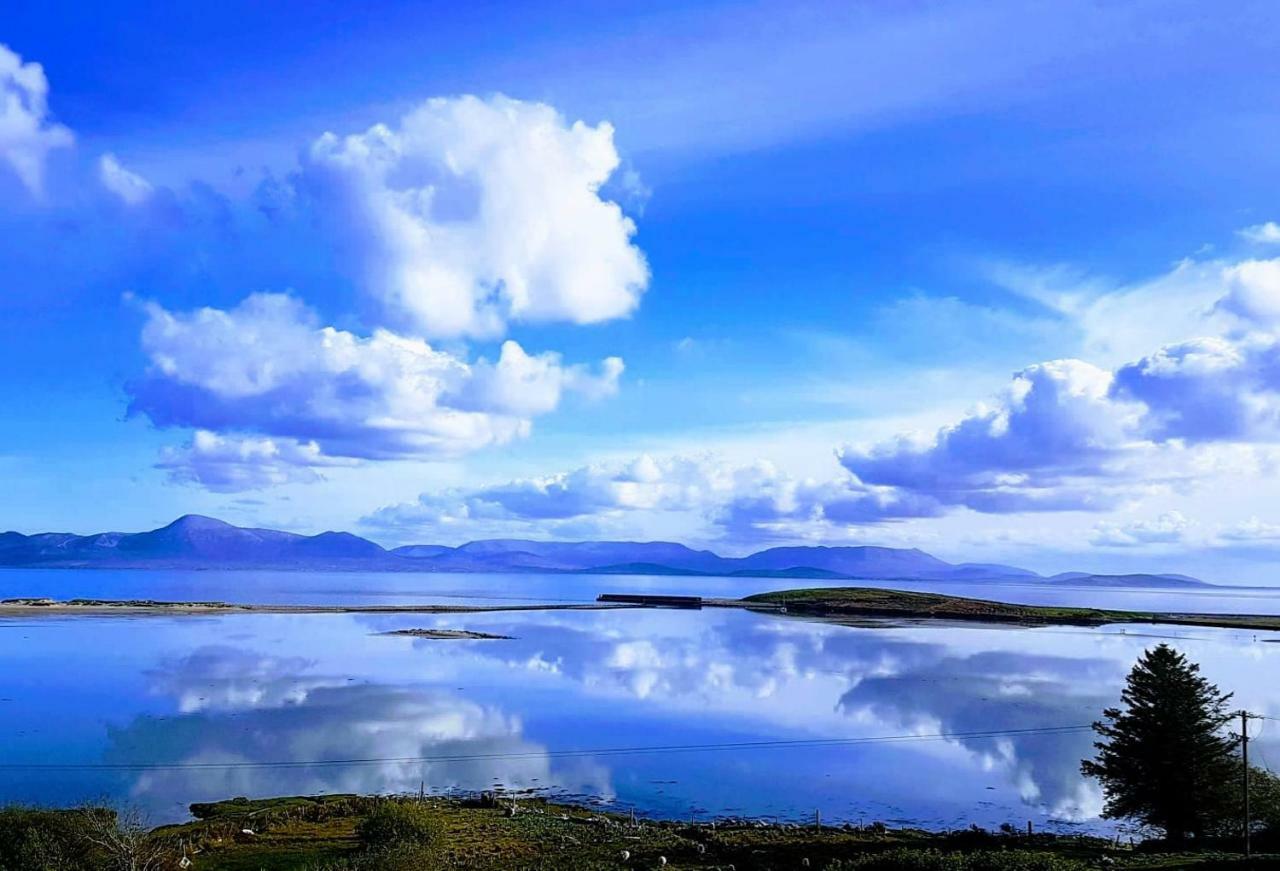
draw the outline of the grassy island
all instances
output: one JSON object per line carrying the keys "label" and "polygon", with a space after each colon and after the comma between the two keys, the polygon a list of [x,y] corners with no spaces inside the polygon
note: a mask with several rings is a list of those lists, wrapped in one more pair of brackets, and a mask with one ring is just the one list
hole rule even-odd
{"label": "grassy island", "polygon": [[887,618],[963,621],[1028,625],[1069,625],[1092,626],[1127,623],[1146,623],[1265,630],[1280,630],[1280,616],[1183,613],[1115,610],[1074,607],[1023,605],[937,594],[870,588],[849,587],[801,589],[759,594],[742,599],[714,603],[828,619]]}

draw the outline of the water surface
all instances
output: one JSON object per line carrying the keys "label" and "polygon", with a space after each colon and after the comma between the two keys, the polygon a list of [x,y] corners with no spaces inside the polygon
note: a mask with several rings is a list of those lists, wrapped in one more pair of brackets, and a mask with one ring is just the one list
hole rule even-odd
{"label": "water surface", "polygon": [[[0,799],[64,804],[105,795],[143,806],[158,820],[181,819],[192,801],[291,793],[479,790],[496,786],[549,793],[664,816],[744,815],[909,822],[936,828],[1033,820],[1038,827],[1101,829],[1099,792],[1077,773],[1093,739],[1088,732],[1040,733],[1020,730],[1085,725],[1116,700],[1125,674],[1142,649],[1165,639],[1203,664],[1204,672],[1256,712],[1280,717],[1277,634],[1173,627],[1037,628],[887,624],[856,628],[746,612],[631,610],[440,615],[233,615],[210,617],[0,619],[0,765],[110,765],[83,770],[0,768]],[[261,601],[314,601],[351,596],[363,576],[266,575],[259,573],[192,573],[201,577],[116,573],[135,587],[114,595],[178,598],[201,578],[222,590],[193,597]],[[367,600],[426,600],[444,595],[505,599],[504,576],[435,576],[432,589],[419,577],[376,575]],[[588,600],[600,589],[639,589],[638,579],[517,575],[521,590]],[[381,636],[377,632],[410,626],[467,629],[514,636],[512,641],[443,641]],[[72,588],[64,595],[104,595],[112,572],[13,573]],[[1263,729],[1257,758],[1280,762],[1280,744]],[[652,589],[688,591],[690,579],[652,579]],[[742,579],[723,579],[715,595],[749,592]],[[867,743],[748,746],[763,742],[863,741]]]}
{"label": "water surface", "polygon": [[933,592],[1034,605],[1092,606],[1121,609],[1231,613],[1280,614],[1280,588],[1211,586],[1173,589],[1060,586],[1036,582],[992,582],[784,579],[675,576],[509,573],[307,572],[244,570],[175,571],[99,569],[0,569],[0,598],[27,596],[154,599],[168,601],[212,600],[243,603],[453,603],[590,602],[604,592],[643,592],[724,597],[738,597],[772,590],[856,585]]}

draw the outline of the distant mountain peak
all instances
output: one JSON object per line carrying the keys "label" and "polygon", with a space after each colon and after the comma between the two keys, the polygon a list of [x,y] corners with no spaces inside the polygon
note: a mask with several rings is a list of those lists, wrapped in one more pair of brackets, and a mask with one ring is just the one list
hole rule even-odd
{"label": "distant mountain peak", "polygon": [[267,529],[243,528],[206,515],[187,514],[156,530],[134,533],[0,535],[0,565],[25,566],[164,568],[266,568],[308,570],[341,569],[369,571],[466,572],[547,572],[656,574],[895,581],[1026,581],[1107,585],[1181,585],[1202,583],[1188,578],[1154,575],[1060,575],[1047,580],[1033,572],[1003,565],[946,562],[916,548],[904,549],[870,545],[789,545],[773,547],[741,557],[727,557],[674,542],[596,541],[567,542],[513,539],[476,540],[457,547],[441,545],[408,545],[389,551],[374,542],[346,531],[328,531],[312,536]]}
{"label": "distant mountain peak", "polygon": [[156,533],[169,532],[173,533],[194,534],[217,532],[237,531],[241,529],[219,519],[199,514],[187,514],[182,516],[165,526],[151,532]]}

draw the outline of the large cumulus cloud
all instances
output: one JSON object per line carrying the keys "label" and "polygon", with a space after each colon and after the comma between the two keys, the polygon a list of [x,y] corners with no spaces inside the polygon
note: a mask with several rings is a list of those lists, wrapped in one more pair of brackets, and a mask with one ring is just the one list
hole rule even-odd
{"label": "large cumulus cloud", "polygon": [[904,436],[869,448],[847,447],[840,452],[840,462],[863,483],[934,498],[944,504],[994,512],[1110,507],[1116,495],[1089,482],[1115,475],[1141,441],[1138,429],[1144,411],[1141,405],[1113,396],[1113,374],[1081,360],[1059,360],[1031,366],[1016,374],[1008,390],[992,404],[982,406],[958,422],[942,428],[930,438]]}
{"label": "large cumulus cloud", "polygon": [[600,197],[600,189],[619,164],[611,125],[568,124],[551,106],[497,97],[487,100],[470,97],[429,100],[403,117],[397,126],[380,125],[350,136],[323,135],[305,153],[301,179],[349,259],[355,280],[401,323],[428,337],[501,336],[509,321],[593,323],[628,315],[636,306],[649,278],[643,254],[630,241],[636,229],[617,204]]}
{"label": "large cumulus cloud", "polygon": [[[429,99],[394,124],[343,137],[327,133],[305,148],[297,171],[257,186],[248,217],[231,210],[219,224],[243,232],[260,227],[280,239],[306,239],[323,269],[310,277],[329,288],[344,287],[343,273],[375,303],[358,307],[368,328],[363,334],[326,325],[301,299],[282,293],[255,293],[233,307],[170,311],[158,302],[146,303],[141,342],[150,367],[129,385],[130,414],[147,416],[156,426],[193,429],[186,446],[166,448],[159,465],[175,479],[222,493],[316,479],[339,459],[374,460],[453,457],[528,436],[534,418],[555,410],[568,392],[595,400],[617,393],[623,360],[608,356],[596,367],[565,363],[555,352],[531,353],[512,339],[489,351],[469,351],[460,340],[502,338],[512,322],[593,323],[627,315],[635,308],[648,281],[647,265],[632,241],[635,227],[618,206],[599,192],[619,164],[609,124],[568,123],[550,106],[500,97]],[[182,200],[130,172],[108,154],[99,166],[102,183],[141,216]]]}
{"label": "large cumulus cloud", "polygon": [[1144,425],[1151,436],[1158,439],[1269,441],[1280,435],[1280,348],[1274,335],[1252,334],[1236,339],[1209,337],[1163,347],[1154,353],[1117,370],[1115,394],[1142,402],[1148,410]]}
{"label": "large cumulus cloud", "polygon": [[1222,295],[1206,314],[1228,313],[1234,320],[1222,333],[1171,343],[1111,371],[1077,360],[1060,360],[1031,366],[1016,374],[1008,390],[995,401],[926,437],[902,437],[869,447],[846,447],[840,454],[841,462],[860,482],[979,511],[999,513],[1039,510],[1104,510],[1170,477],[1192,477],[1199,466],[1214,466],[1213,450],[1273,443],[1280,438],[1280,340],[1275,333],[1280,305],[1280,261],[1250,260],[1221,270]]}
{"label": "large cumulus cloud", "polygon": [[[230,310],[209,308],[173,313],[155,303],[144,303],[146,319],[141,342],[151,364],[145,376],[130,385],[130,413],[145,415],[160,427],[193,427],[215,435],[197,436],[187,454],[194,467],[183,474],[221,489],[232,489],[237,475],[248,485],[273,481],[269,471],[214,474],[218,462],[224,469],[255,462],[273,467],[318,465],[320,456],[371,459],[453,456],[529,434],[532,417],[553,410],[569,390],[597,397],[615,391],[622,361],[606,358],[598,372],[562,362],[557,354],[530,355],[513,341],[505,342],[497,359],[470,362],[418,340],[380,329],[365,337],[319,324],[318,316],[297,298],[281,294],[254,294]],[[229,445],[226,434],[267,436],[273,440]],[[183,465],[172,453],[165,461],[170,467]]]}

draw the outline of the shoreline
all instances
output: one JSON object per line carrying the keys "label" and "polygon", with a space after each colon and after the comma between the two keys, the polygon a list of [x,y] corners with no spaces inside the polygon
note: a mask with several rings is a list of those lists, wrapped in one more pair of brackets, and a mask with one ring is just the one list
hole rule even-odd
{"label": "shoreline", "polygon": [[137,600],[20,598],[0,599],[0,617],[15,616],[163,616],[253,614],[333,614],[356,613],[391,614],[434,614],[581,610],[592,611],[625,609],[632,606],[598,603],[554,603],[521,605],[377,604],[266,604],[214,602],[174,602],[147,600]]}
{"label": "shoreline", "polygon": [[0,600],[0,617],[77,616],[204,616],[234,614],[453,614],[670,608],[683,609],[724,608],[842,623],[891,620],[924,623],[971,623],[1033,627],[1058,625],[1095,627],[1122,624],[1166,625],[1280,632],[1280,615],[1162,612],[1026,605],[945,595],[866,587],[798,589],[759,594],[740,599],[687,597],[679,605],[664,600],[674,597],[603,594],[597,602],[510,604],[287,604],[202,601],[178,602],[147,600],[76,599],[62,600],[40,597],[23,597]]}

